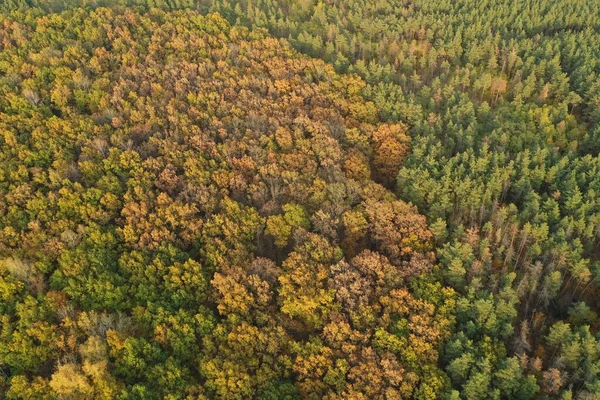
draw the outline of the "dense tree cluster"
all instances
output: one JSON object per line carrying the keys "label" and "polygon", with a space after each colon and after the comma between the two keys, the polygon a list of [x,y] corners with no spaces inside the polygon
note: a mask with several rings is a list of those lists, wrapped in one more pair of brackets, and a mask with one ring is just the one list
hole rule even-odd
{"label": "dense tree cluster", "polygon": [[93,11],[76,10],[42,16],[4,17],[0,31],[1,109],[0,243],[1,335],[0,345],[1,389],[5,398],[296,398],[403,397],[432,398],[448,388],[449,380],[438,367],[440,346],[451,330],[454,293],[431,280],[410,291],[409,280],[432,271],[434,259],[432,233],[415,207],[398,199],[380,183],[391,184],[410,147],[405,124],[379,122],[375,106],[360,96],[366,84],[355,75],[338,76],[330,65],[298,55],[288,44],[242,27],[231,27],[221,16],[155,10],[141,14],[129,9],[100,8]]}
{"label": "dense tree cluster", "polygon": [[0,398],[297,398],[594,399],[600,397],[600,281],[600,3],[594,0],[521,0],[350,0],[7,0],[0,5],[0,310]]}
{"label": "dense tree cluster", "polygon": [[[235,2],[215,1],[210,5],[232,21],[268,29],[275,35],[285,37],[299,50],[331,62],[338,70],[359,73],[368,83],[364,94],[376,104],[381,119],[403,122],[410,126],[411,153],[397,175],[396,195],[413,203],[426,215],[435,238],[439,266],[437,278],[457,291],[456,332],[446,344],[442,364],[458,396],[469,399],[492,398],[529,398],[536,396],[591,398],[600,397],[598,359],[594,336],[597,329],[600,221],[599,185],[600,115],[597,111],[600,97],[600,46],[599,3],[595,1],[423,1],[388,0],[374,1],[292,1],[267,0]],[[569,363],[550,337],[557,326],[570,335],[589,338],[589,351],[573,351]],[[579,330],[590,326],[587,336]]]}

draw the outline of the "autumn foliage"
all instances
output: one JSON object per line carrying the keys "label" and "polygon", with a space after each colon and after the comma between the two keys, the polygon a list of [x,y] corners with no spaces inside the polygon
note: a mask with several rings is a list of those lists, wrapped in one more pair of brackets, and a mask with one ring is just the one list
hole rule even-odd
{"label": "autumn foliage", "polygon": [[[242,27],[232,27],[218,15],[201,16],[192,12],[167,13],[156,10],[141,14],[130,9],[100,9],[34,17],[29,24],[4,18],[0,35],[4,76],[15,84],[2,86],[0,132],[4,170],[0,178],[1,268],[2,305],[0,363],[7,374],[0,383],[6,397],[109,398],[388,398],[431,397],[448,385],[437,365],[439,350],[450,320],[445,310],[407,290],[407,279],[432,270],[432,235],[419,212],[372,179],[390,185],[409,148],[405,125],[380,124],[374,107],[359,95],[366,84],[355,76],[338,76],[329,64],[298,55],[288,44]],[[451,293],[431,285],[429,290],[453,302]]]}

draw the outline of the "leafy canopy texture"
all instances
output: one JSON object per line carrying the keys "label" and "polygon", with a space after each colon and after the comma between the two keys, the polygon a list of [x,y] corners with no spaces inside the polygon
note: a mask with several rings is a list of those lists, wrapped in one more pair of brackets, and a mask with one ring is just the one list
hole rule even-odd
{"label": "leafy canopy texture", "polygon": [[0,9],[0,398],[235,399],[595,399],[600,398],[600,195],[600,1],[585,0],[3,0]]}
{"label": "leafy canopy texture", "polygon": [[97,8],[94,12],[77,9],[59,14],[13,14],[0,20],[0,255],[0,392],[4,398],[121,399],[434,398],[448,388],[450,381],[438,366],[440,346],[451,330],[454,292],[430,281],[413,292],[407,282],[433,270],[433,235],[414,206],[397,199],[388,189],[409,149],[406,125],[380,122],[374,104],[361,96],[365,83],[355,75],[338,76],[330,65],[300,55],[284,42],[242,27],[232,27],[218,14]]}

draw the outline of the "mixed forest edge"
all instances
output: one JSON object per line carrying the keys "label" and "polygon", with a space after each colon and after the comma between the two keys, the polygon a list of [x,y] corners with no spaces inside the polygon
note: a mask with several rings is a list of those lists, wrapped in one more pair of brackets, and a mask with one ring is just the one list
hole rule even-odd
{"label": "mixed forest edge", "polygon": [[595,399],[600,398],[600,292],[600,3],[593,0],[454,0],[327,0],[115,0],[6,0],[0,6],[0,398],[15,399]]}

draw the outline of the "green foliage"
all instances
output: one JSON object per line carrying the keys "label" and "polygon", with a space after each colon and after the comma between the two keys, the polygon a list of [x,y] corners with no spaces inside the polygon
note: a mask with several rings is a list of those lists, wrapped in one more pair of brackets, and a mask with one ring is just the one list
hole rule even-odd
{"label": "green foliage", "polygon": [[0,398],[249,398],[584,399],[600,397],[597,333],[600,220],[600,46],[599,3],[593,0],[459,1],[174,0],[6,0],[0,9]]}
{"label": "green foliage", "polygon": [[374,104],[361,96],[365,83],[357,75],[339,76],[331,65],[299,55],[289,44],[270,38],[265,31],[230,26],[219,14],[164,10],[190,7],[187,1],[81,2],[79,9],[65,1],[37,1],[3,4],[12,10],[0,16],[0,277],[0,398],[134,399],[236,398],[395,397],[435,398],[447,388],[448,380],[437,364],[439,350],[452,317],[444,299],[453,297],[437,284],[424,285],[418,300],[406,289],[407,279],[433,268],[432,242],[425,220],[412,205],[395,200],[393,193],[370,178],[372,170],[390,180],[406,157],[409,139],[404,124],[380,124]]}

